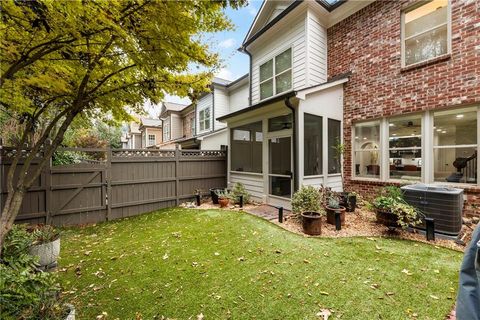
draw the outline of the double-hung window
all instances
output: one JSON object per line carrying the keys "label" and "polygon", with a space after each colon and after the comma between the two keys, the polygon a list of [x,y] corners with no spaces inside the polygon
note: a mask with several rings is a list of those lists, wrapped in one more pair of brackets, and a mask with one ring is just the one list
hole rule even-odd
{"label": "double-hung window", "polygon": [[163,141],[169,141],[170,139],[170,123],[168,123],[164,122],[163,131]]}
{"label": "double-hung window", "polygon": [[148,137],[148,146],[152,146],[156,144],[156,136],[151,134],[149,134]]}
{"label": "double-hung window", "polygon": [[433,0],[415,5],[402,13],[402,66],[407,66],[422,62],[427,61],[446,54],[450,52],[450,21],[448,0]]}
{"label": "double-hung window", "polygon": [[203,131],[211,129],[210,128],[210,124],[211,120],[210,113],[210,108],[206,108],[199,111],[199,131]]}
{"label": "double-hung window", "polygon": [[283,93],[292,88],[292,50],[290,47],[289,49],[281,53],[260,66],[260,100],[262,100],[277,94]]}

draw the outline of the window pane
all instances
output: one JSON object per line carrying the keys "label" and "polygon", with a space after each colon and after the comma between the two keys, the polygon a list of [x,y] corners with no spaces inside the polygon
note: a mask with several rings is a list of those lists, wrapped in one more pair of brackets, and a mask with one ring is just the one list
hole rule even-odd
{"label": "window pane", "polygon": [[337,120],[328,119],[328,173],[330,174],[337,173],[341,173],[341,150],[338,149],[341,143],[342,143],[341,138],[341,122]]}
{"label": "window pane", "polygon": [[[231,170],[236,171],[240,171],[262,173],[262,141],[258,139],[262,133],[262,122],[257,122],[251,124],[232,129],[231,150]],[[255,141],[251,140],[255,137]]]}
{"label": "window pane", "polygon": [[405,14],[405,36],[408,37],[418,34],[423,31],[425,31],[435,27],[447,22],[447,10],[448,0],[435,0],[419,7],[406,13]]}
{"label": "window pane", "polygon": [[265,63],[260,66],[260,82],[262,82],[265,80],[273,77],[273,59]]}
{"label": "window pane", "polygon": [[268,131],[271,132],[288,129],[292,129],[292,115],[290,112],[290,114],[277,117],[273,118],[268,119]]}
{"label": "window pane", "polygon": [[379,153],[378,149],[373,151],[359,151],[355,152],[355,177],[377,178],[381,177],[380,176]]}
{"label": "window pane", "polygon": [[434,151],[434,180],[439,182],[462,183],[476,184],[478,176],[477,169],[477,154],[476,148],[444,148],[438,149],[437,147]]}
{"label": "window pane", "polygon": [[277,56],[276,55],[275,62],[275,73],[278,74],[290,68],[291,68],[291,49],[289,49],[284,52]]}
{"label": "window pane", "polygon": [[477,113],[475,108],[471,108],[469,109],[451,110],[434,113],[434,146],[448,146],[477,144]]}
{"label": "window pane", "polygon": [[262,100],[269,97],[273,96],[273,80],[269,80],[261,84],[260,85],[260,99]]}
{"label": "window pane", "polygon": [[318,116],[312,115],[305,113],[304,116],[304,176],[313,175],[321,175],[323,171],[322,164],[323,164],[322,131],[322,117]]}
{"label": "window pane", "polygon": [[269,173],[272,174],[286,175],[290,175],[292,170],[291,163],[291,137],[286,137],[284,138],[274,138],[269,140]]}
{"label": "window pane", "polygon": [[421,181],[422,161],[421,149],[403,149],[401,150],[390,150],[389,155],[390,159],[389,165],[390,179],[396,179],[414,181]]}
{"label": "window pane", "polygon": [[276,94],[278,94],[286,91],[292,88],[292,79],[291,71],[288,71],[280,75],[275,78],[276,88]]}
{"label": "window pane", "polygon": [[405,64],[408,65],[416,63],[430,59],[447,53],[448,48],[447,43],[448,39],[447,32],[447,27],[446,25],[442,27],[420,35],[410,39],[406,40],[405,45]]}
{"label": "window pane", "polygon": [[274,176],[270,177],[270,194],[277,196],[289,198],[291,197],[291,180],[290,178],[282,177],[277,177]]}
{"label": "window pane", "polygon": [[363,150],[368,149],[372,150],[375,149],[379,149],[380,139],[380,131],[379,122],[373,123],[364,123],[355,125],[355,145],[354,143],[355,150]]}

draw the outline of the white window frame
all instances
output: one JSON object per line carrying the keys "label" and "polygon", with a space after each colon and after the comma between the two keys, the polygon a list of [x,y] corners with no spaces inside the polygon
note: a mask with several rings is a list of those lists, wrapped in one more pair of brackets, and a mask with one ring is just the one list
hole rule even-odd
{"label": "white window frame", "polygon": [[[292,89],[293,85],[293,56],[294,52],[292,47],[288,47],[280,52],[270,59],[269,59],[264,62],[258,67],[259,87],[259,101],[265,100],[271,98],[288,91]],[[278,74],[276,74],[276,58],[290,49],[291,50],[291,54],[290,67]],[[286,73],[286,72],[290,72],[291,78],[291,84],[290,88],[289,88],[284,91],[276,93],[276,78]],[[272,76],[260,82],[260,71],[261,67],[272,60]],[[261,85],[266,82],[270,81],[272,79],[272,96],[261,98]]]}
{"label": "white window frame", "polygon": [[[147,138],[148,144],[148,146],[152,146],[156,144],[156,135],[152,134],[148,134]],[[152,139],[151,138],[153,137],[153,139]],[[152,140],[153,140],[153,144],[152,141]]]}
{"label": "white window frame", "polygon": [[[373,120],[352,123],[352,129],[351,142],[352,146],[350,155],[351,157],[351,164],[352,180],[357,181],[374,181],[390,183],[416,183],[408,180],[390,179],[389,172],[389,121],[401,117],[397,115],[388,118],[372,119]],[[422,169],[420,182],[430,184],[446,185],[459,188],[480,187],[480,159],[477,158],[477,184],[465,183],[458,183],[443,181],[434,181],[434,150],[444,148],[459,148],[464,147],[477,148],[477,157],[480,157],[480,106],[476,105],[472,106],[459,106],[449,109],[454,110],[459,110],[472,107],[476,107],[477,111],[477,144],[442,146],[434,146],[434,112],[440,110],[434,110],[408,114],[413,116],[420,115],[421,119],[421,128],[422,140],[421,144],[422,156]],[[355,148],[355,132],[356,125],[364,123],[374,123],[376,122],[380,124],[379,154],[380,174],[379,178],[362,177],[356,176],[355,165],[355,152],[360,151],[369,151],[365,149],[359,150]]]}
{"label": "white window frame", "polygon": [[[423,64],[441,57],[450,55],[452,51],[452,47],[451,16],[451,1],[447,1],[447,21],[436,26],[421,32],[415,34],[409,37],[405,38],[405,14],[431,2],[432,0],[428,1],[422,1],[413,5],[408,7],[401,12],[401,68],[408,68]],[[405,51],[406,46],[405,45],[406,41],[410,39],[426,33],[431,32],[435,30],[445,26],[447,26],[447,53],[421,61],[412,64],[406,65],[405,58],[406,58]]]}
{"label": "white window frame", "polygon": [[170,139],[170,123],[165,123],[163,129],[163,133],[164,141],[169,141]]}
{"label": "white window frame", "polygon": [[[211,126],[211,111],[209,107],[206,107],[199,110],[199,132],[204,132],[210,130]],[[207,119],[205,115],[205,114],[208,109],[209,113],[209,117]],[[202,112],[203,114],[203,120],[202,117]],[[207,126],[206,126],[208,123],[208,129]],[[202,125],[203,123],[203,127],[202,129]]]}

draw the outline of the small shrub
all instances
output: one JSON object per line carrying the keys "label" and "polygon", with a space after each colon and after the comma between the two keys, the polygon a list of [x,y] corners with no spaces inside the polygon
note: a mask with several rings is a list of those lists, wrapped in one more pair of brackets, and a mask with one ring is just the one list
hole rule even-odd
{"label": "small shrub", "polygon": [[223,199],[228,198],[229,200],[231,196],[231,192],[227,189],[217,189],[215,192],[219,199]]}
{"label": "small shrub", "polygon": [[246,204],[248,203],[250,199],[250,195],[243,184],[238,182],[236,183],[235,183],[231,191],[231,200],[235,203],[240,203],[240,196],[243,196],[243,203]]}
{"label": "small shrub", "polygon": [[60,233],[57,229],[53,227],[53,226],[40,224],[28,229],[29,232],[31,232],[33,239],[33,244],[39,244],[48,243],[53,241],[59,238],[60,234]]}
{"label": "small shrub", "polygon": [[28,249],[32,244],[34,240],[33,234],[28,231],[25,226],[19,225],[15,225],[12,230],[8,233],[4,243],[0,265],[0,306],[0,319],[61,319],[65,312],[64,308],[58,301],[58,295],[59,289],[55,274],[37,270],[36,265],[37,259],[28,253]]}
{"label": "small shrub", "polygon": [[304,212],[310,211],[315,212],[320,212],[320,194],[317,189],[312,186],[303,186],[296,192],[295,192],[292,198],[292,209],[294,213],[298,215]]}
{"label": "small shrub", "polygon": [[381,195],[376,198],[373,202],[373,208],[391,212],[397,216],[397,222],[404,230],[410,225],[414,226],[419,224],[421,222],[420,218],[421,212],[414,207],[410,205],[404,200],[402,192],[400,188],[393,186],[388,186],[383,189]]}
{"label": "small shrub", "polygon": [[339,209],[340,207],[340,205],[339,200],[335,197],[330,197],[328,200],[328,207],[332,209]]}

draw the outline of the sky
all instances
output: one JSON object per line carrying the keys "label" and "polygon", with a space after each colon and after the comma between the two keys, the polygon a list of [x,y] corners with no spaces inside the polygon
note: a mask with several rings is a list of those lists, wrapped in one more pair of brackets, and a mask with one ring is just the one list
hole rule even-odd
{"label": "sky", "polygon": [[[262,0],[250,0],[248,6],[235,10],[228,8],[226,10],[227,17],[231,20],[235,27],[235,29],[231,31],[220,32],[212,35],[208,40],[211,45],[213,51],[218,52],[222,60],[222,68],[214,75],[218,77],[229,80],[234,80],[249,72],[249,59],[247,54],[236,51],[241,45],[262,3]],[[147,104],[145,107],[151,117],[158,117],[160,107]],[[166,96],[165,101],[189,104],[189,99],[173,96]]]}

